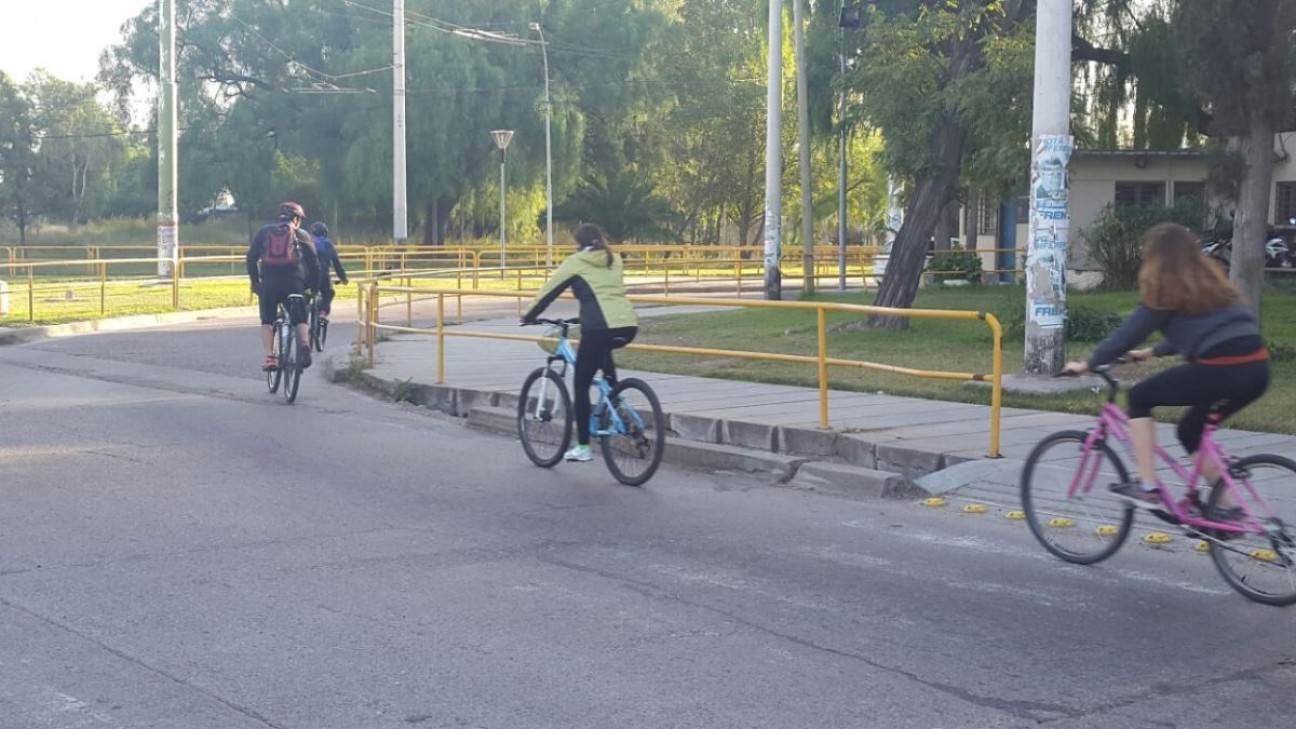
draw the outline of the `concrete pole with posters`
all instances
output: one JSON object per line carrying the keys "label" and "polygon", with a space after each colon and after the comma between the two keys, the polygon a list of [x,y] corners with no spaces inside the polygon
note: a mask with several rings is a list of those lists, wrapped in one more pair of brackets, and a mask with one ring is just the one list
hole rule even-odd
{"label": "concrete pole with posters", "polygon": [[159,20],[159,52],[158,161],[157,264],[158,277],[171,278],[177,275],[179,243],[178,239],[177,108],[176,58],[175,51],[175,0],[158,0]]}
{"label": "concrete pole with posters", "polygon": [[393,173],[393,242],[398,245],[405,243],[408,236],[408,222],[406,140],[406,78],[405,43],[405,0],[393,0],[393,152],[394,156]]}
{"label": "concrete pole with posters", "polygon": [[767,92],[767,133],[764,232],[765,299],[781,301],[781,177],[782,29],[782,0],[769,0],[769,42]]}
{"label": "concrete pole with posters", "polygon": [[803,292],[812,293],[816,287],[814,260],[814,237],[810,140],[806,62],[804,45],[803,0],[793,0],[793,14],[798,112],[799,166],[801,192],[803,263]]}
{"label": "concrete pole with posters", "polygon": [[1071,75],[1072,0],[1039,0],[1036,27],[1034,99],[1031,142],[1032,146],[1029,245],[1025,267],[1027,288],[1024,369],[1026,375],[1047,376],[1059,371],[1066,362],[1066,271],[1069,232],[1068,169],[1073,143],[1069,126]]}

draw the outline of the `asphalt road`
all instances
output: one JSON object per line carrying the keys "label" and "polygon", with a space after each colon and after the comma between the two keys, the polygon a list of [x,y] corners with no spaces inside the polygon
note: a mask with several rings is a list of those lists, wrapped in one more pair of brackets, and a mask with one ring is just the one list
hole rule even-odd
{"label": "asphalt road", "polygon": [[643,489],[617,486],[598,462],[536,470],[509,439],[466,431],[459,421],[370,399],[308,372],[295,407],[267,394],[258,371],[259,346],[250,322],[211,323],[55,340],[0,351],[0,728],[239,729],[755,727],[930,729],[1021,727],[1289,727],[1296,712],[1296,612],[1252,604],[1228,590],[1202,555],[1132,544],[1107,563],[1090,569],[1065,565],[1043,553],[1020,523],[899,502],[855,502],[793,491],[745,477],[664,469]]}

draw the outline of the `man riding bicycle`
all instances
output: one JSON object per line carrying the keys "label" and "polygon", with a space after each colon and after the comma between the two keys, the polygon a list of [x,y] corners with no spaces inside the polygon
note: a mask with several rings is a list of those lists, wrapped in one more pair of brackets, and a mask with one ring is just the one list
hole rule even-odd
{"label": "man riding bicycle", "polygon": [[273,371],[278,363],[272,352],[274,337],[273,326],[279,304],[284,303],[297,332],[300,345],[299,362],[303,369],[311,365],[308,327],[304,298],[307,287],[314,287],[320,278],[320,268],[312,238],[299,227],[306,216],[300,204],[290,201],[280,204],[278,222],[266,225],[255,234],[247,251],[246,264],[252,290],[259,298],[262,342],[266,355],[262,370]]}
{"label": "man riding bicycle", "polygon": [[332,270],[336,270],[341,284],[348,285],[348,278],[335,246],[328,236],[329,232],[327,225],[320,220],[311,225],[310,231],[313,238],[320,269],[319,288],[317,289],[322,296],[320,316],[323,321],[327,321],[328,317],[331,313],[331,304],[336,294],[332,281]]}

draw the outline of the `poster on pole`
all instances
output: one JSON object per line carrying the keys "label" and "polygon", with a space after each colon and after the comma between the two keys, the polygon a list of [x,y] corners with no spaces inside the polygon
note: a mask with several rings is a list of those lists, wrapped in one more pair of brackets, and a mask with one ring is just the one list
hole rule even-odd
{"label": "poster on pole", "polygon": [[1073,148],[1073,138],[1068,135],[1040,135],[1033,153],[1031,177],[1030,244],[1026,265],[1029,295],[1028,322],[1043,329],[1053,329],[1065,326],[1065,280],[1069,234],[1068,186],[1067,171]]}
{"label": "poster on pole", "polygon": [[169,277],[173,275],[177,251],[177,236],[178,226],[173,222],[159,224],[157,230],[157,252],[158,262],[157,269],[159,277]]}

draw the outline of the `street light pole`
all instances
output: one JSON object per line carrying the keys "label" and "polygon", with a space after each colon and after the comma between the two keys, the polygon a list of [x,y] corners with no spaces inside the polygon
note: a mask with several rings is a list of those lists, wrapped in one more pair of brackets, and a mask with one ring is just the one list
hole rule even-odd
{"label": "street light pole", "polygon": [[406,115],[404,0],[393,0],[393,150],[394,159],[393,170],[393,234],[395,245],[405,244],[408,235],[407,182],[406,161]]}
{"label": "street light pole", "polygon": [[497,147],[501,151],[500,174],[500,234],[499,267],[501,280],[505,274],[506,232],[506,180],[505,173],[506,151],[514,134],[513,130],[493,130],[491,134]]}
{"label": "street light pole", "polygon": [[552,179],[551,122],[552,110],[550,91],[550,76],[547,58],[547,47],[548,43],[544,36],[543,27],[537,22],[532,22],[529,27],[539,33],[544,69],[545,109],[546,180],[546,266],[553,267],[553,212]]}

